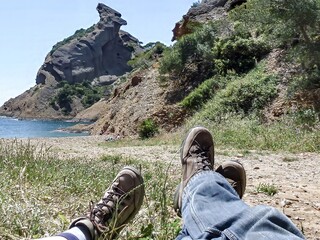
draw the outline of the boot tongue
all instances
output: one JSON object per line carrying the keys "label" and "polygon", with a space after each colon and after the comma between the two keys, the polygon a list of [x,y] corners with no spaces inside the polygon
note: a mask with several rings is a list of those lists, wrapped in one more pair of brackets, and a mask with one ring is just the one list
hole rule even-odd
{"label": "boot tongue", "polygon": [[196,156],[202,153],[203,152],[198,145],[192,145],[189,152],[190,152],[191,155],[196,155]]}

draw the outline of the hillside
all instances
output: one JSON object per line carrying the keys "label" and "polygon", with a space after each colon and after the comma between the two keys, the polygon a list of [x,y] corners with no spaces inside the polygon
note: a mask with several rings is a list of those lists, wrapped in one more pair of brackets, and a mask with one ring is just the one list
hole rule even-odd
{"label": "hillside", "polygon": [[[138,137],[142,126],[149,122],[154,127],[152,135],[158,132],[170,132],[182,127],[199,124],[209,126],[231,123],[236,125],[248,120],[253,129],[256,124],[263,131],[279,123],[298,130],[306,136],[319,130],[320,90],[318,64],[319,66],[317,29],[312,20],[304,17],[309,14],[319,19],[311,5],[290,5],[287,14],[280,14],[279,6],[285,6],[285,1],[281,1],[275,5],[271,2],[228,0],[197,1],[175,26],[173,32],[174,46],[167,47],[160,43],[150,43],[145,46],[143,52],[137,44],[137,40],[119,31],[121,25],[126,23],[118,12],[100,3],[97,8],[101,21],[86,31],[77,31],[75,35],[56,45],[48,55],[37,76],[37,85],[20,96],[5,103],[0,109],[0,115],[34,118],[55,118],[94,121],[91,125],[84,127],[92,133],[124,137]],[[114,61],[113,56],[102,56],[102,62],[95,66],[97,60],[83,59],[92,46],[100,46],[99,50],[110,50],[109,45],[116,40],[122,39],[120,48],[132,51],[118,66],[124,66],[120,72],[107,64]],[[308,12],[296,19],[290,19],[297,6],[305,8]],[[110,36],[107,31],[100,31],[101,26],[113,24],[117,36]],[[67,63],[75,55],[81,55],[72,69]],[[278,23],[289,19],[286,27]],[[110,40],[101,48],[101,41]],[[107,72],[112,75],[102,75]],[[69,53],[62,56],[65,51]],[[83,125],[78,128],[83,129]]]}

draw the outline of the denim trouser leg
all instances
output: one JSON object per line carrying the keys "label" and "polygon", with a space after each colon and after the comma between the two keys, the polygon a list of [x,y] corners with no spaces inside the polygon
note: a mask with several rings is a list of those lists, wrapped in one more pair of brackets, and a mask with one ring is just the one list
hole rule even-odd
{"label": "denim trouser leg", "polygon": [[240,199],[235,191],[222,175],[211,171],[203,171],[192,177],[184,190],[182,202],[182,216],[184,223],[183,229],[176,239],[180,240],[195,239],[229,239],[233,240],[240,239],[304,239],[303,235],[287,217],[277,210],[271,207],[263,206],[251,207],[246,204]]}

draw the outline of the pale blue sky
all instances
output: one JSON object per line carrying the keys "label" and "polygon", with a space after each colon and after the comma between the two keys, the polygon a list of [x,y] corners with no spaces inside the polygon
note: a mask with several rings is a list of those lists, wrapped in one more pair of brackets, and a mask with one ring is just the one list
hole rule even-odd
{"label": "pale blue sky", "polygon": [[35,77],[47,54],[55,43],[71,35],[77,30],[81,28],[86,28],[97,22],[99,18],[96,8],[97,4],[101,2],[113,8],[122,14],[122,18],[126,20],[128,25],[121,28],[136,37],[145,44],[149,42],[160,41],[168,45],[171,45],[172,30],[175,24],[188,10],[195,0],[163,0],[159,1],[137,0],[105,0],[103,1],[89,0],[7,0],[1,2],[0,11],[0,50],[1,54],[0,63],[0,106],[7,100],[20,94],[35,85]]}

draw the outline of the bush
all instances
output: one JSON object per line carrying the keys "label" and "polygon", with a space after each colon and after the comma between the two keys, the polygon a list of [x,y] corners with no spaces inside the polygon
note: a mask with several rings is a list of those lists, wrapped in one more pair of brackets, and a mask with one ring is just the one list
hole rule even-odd
{"label": "bush", "polygon": [[221,74],[226,74],[228,70],[233,70],[237,73],[245,73],[252,69],[255,65],[263,56],[269,52],[269,48],[264,42],[256,40],[252,38],[244,38],[241,36],[232,36],[232,37],[218,40],[213,48],[214,61],[215,67],[217,72]]}
{"label": "bush", "polygon": [[265,74],[262,64],[259,67],[253,70],[243,77],[234,77],[226,86],[226,87],[217,92],[214,96],[195,117],[203,120],[208,119],[215,121],[220,121],[224,116],[228,116],[230,114],[236,114],[247,115],[251,113],[257,113],[276,96],[277,92],[276,85],[277,87],[277,79],[272,75]]}
{"label": "bush", "polygon": [[205,81],[201,84],[186,97],[182,100],[181,105],[189,109],[199,109],[208,101],[214,96],[215,92],[225,87],[227,81],[230,81],[230,76],[223,77],[221,76],[216,76],[214,77],[209,79]]}
{"label": "bush", "polygon": [[254,68],[256,64],[263,56],[269,52],[270,48],[264,41],[252,38],[248,32],[242,31],[243,32],[236,31],[231,35],[220,38],[216,36],[220,33],[221,29],[225,28],[226,24],[216,20],[216,22],[196,28],[194,32],[190,34],[182,36],[176,44],[170,49],[164,52],[164,55],[160,63],[160,74],[171,73],[180,76],[191,69],[194,73],[191,77],[192,81],[196,81],[201,82],[217,74],[226,75],[230,70],[240,74],[245,73]]}
{"label": "bush", "polygon": [[138,131],[140,138],[144,139],[152,137],[156,134],[158,133],[158,125],[151,119],[145,119],[140,125]]}
{"label": "bush", "polygon": [[199,0],[195,2],[194,1],[191,7],[194,8],[194,7],[198,7],[200,4],[201,3],[200,0]]}
{"label": "bush", "polygon": [[319,67],[319,33],[320,13],[319,9],[320,5],[320,1],[316,0],[302,0],[298,1],[294,0],[280,0],[276,1],[272,0],[252,0],[247,2],[238,8],[236,8],[228,15],[242,28],[258,34],[265,38],[274,47],[283,47],[290,48],[298,46],[299,51],[296,54],[295,60],[298,60],[303,65],[309,68],[315,65]]}
{"label": "bush", "polygon": [[182,36],[179,41],[175,43],[173,47],[164,52],[164,55],[160,63],[160,72],[163,73],[170,73],[168,72],[180,73],[184,68],[187,63],[192,62],[204,62],[211,66],[213,66],[212,62],[213,58],[211,49],[214,45],[217,26],[214,24],[208,24],[197,28],[194,32],[187,35]]}
{"label": "bush", "polygon": [[300,90],[309,90],[313,89],[320,88],[320,70],[316,68],[315,69],[305,72],[294,77],[289,87],[289,91],[288,91],[290,95],[294,95],[294,93]]}
{"label": "bush", "polygon": [[154,60],[161,56],[167,47],[163,44],[159,42],[155,42],[157,43],[149,43],[144,46],[144,48],[147,50],[134,58],[128,61],[128,65],[135,69],[136,68],[146,68],[150,67],[152,60]]}
{"label": "bush", "polygon": [[320,115],[313,109],[308,108],[306,109],[301,109],[298,111],[292,114],[292,118],[294,119],[294,123],[299,126],[308,127],[313,127],[320,122]]}
{"label": "bush", "polygon": [[89,107],[101,99],[104,91],[103,87],[95,87],[90,84],[91,83],[87,81],[81,82],[83,83],[70,84],[66,81],[62,81],[57,84],[58,92],[55,97],[52,98],[48,104],[56,110],[57,110],[57,105],[60,107],[65,115],[69,114],[72,110],[71,103],[73,102],[73,98],[76,97],[80,98],[82,103],[85,108]]}

